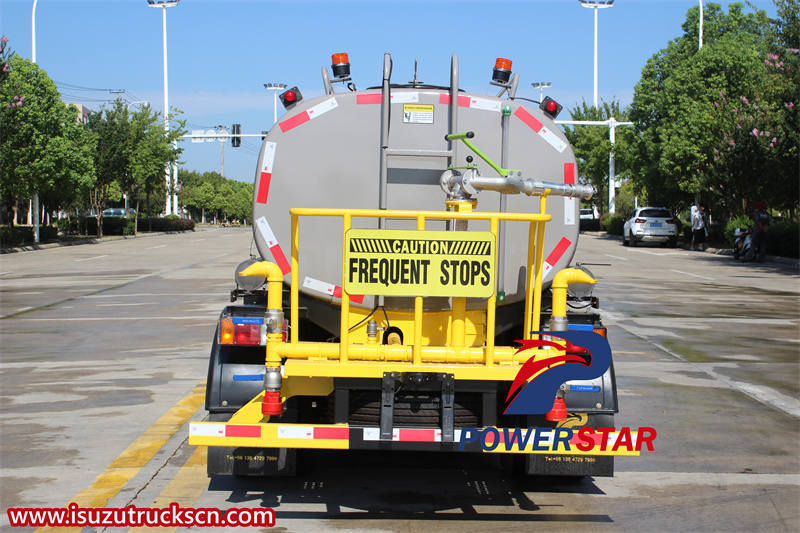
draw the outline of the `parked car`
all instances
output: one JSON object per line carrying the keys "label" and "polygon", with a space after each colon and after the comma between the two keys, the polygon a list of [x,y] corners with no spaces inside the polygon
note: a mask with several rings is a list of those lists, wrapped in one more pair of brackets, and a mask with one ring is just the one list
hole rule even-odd
{"label": "parked car", "polygon": [[667,244],[671,247],[677,246],[677,228],[675,220],[666,208],[641,207],[634,210],[627,218],[623,227],[623,245],[636,245],[640,242],[658,242]]}
{"label": "parked car", "polygon": [[583,220],[592,220],[595,218],[594,213],[592,209],[587,209],[583,208],[581,209],[580,210],[580,219]]}
{"label": "parked car", "polygon": [[120,208],[110,208],[103,211],[102,215],[104,218],[119,217],[125,217],[125,210]]}

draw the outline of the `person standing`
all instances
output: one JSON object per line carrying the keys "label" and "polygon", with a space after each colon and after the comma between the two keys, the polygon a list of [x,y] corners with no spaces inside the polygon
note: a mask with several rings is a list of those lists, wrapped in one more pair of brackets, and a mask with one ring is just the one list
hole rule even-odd
{"label": "person standing", "polygon": [[692,250],[704,251],[707,233],[704,220],[705,204],[700,204],[699,208],[692,206],[692,213],[691,228],[692,230]]}
{"label": "person standing", "polygon": [[746,260],[751,262],[754,258],[757,249],[758,251],[758,257],[757,262],[761,263],[765,261],[767,233],[770,222],[769,214],[766,211],[767,207],[764,202],[756,202],[755,205],[756,210],[753,217],[754,223],[754,229],[750,248]]}

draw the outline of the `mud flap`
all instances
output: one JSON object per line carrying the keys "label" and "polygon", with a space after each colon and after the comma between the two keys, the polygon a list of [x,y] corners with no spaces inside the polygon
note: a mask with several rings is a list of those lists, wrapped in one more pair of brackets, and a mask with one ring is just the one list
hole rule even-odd
{"label": "mud flap", "polygon": [[612,477],[614,473],[614,456],[583,456],[531,454],[524,456],[523,472],[526,474],[562,476],[579,476]]}
{"label": "mud flap", "polygon": [[219,447],[209,447],[208,452],[207,472],[209,476],[218,475],[257,476],[295,476],[297,467],[297,449],[273,448]]}
{"label": "mud flap", "polygon": [[[207,476],[222,475],[249,476],[295,476],[297,472],[297,449],[254,447],[235,447],[209,446],[207,457]],[[227,422],[232,416],[228,413],[209,413],[209,421]],[[292,408],[280,418],[288,422],[296,420],[296,412]]]}

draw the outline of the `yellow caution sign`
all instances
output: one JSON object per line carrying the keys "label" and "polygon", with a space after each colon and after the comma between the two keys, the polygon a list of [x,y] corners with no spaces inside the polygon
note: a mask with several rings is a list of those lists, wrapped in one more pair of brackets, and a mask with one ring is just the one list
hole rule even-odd
{"label": "yellow caution sign", "polygon": [[373,295],[467,297],[489,298],[495,293],[495,236],[490,232],[472,232],[352,229],[346,232],[345,279],[344,288],[348,294],[369,294]]}

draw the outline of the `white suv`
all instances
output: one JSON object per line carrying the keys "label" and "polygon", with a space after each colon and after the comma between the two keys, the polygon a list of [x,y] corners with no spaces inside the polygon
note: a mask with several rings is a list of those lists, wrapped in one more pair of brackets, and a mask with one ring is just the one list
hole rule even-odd
{"label": "white suv", "polygon": [[674,219],[666,208],[642,207],[634,210],[626,220],[623,229],[623,245],[627,246],[629,243],[634,246],[640,242],[660,242],[673,247],[677,246],[677,227]]}

